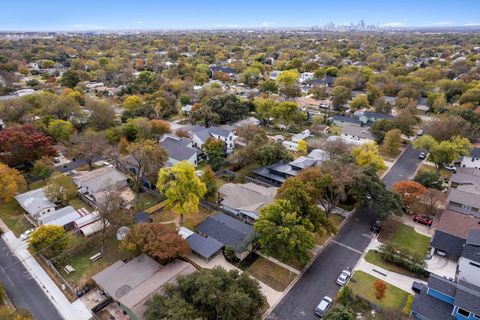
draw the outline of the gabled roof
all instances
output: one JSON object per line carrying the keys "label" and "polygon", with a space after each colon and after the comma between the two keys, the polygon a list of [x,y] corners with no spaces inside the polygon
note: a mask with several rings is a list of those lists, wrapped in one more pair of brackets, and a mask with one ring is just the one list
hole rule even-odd
{"label": "gabled roof", "polygon": [[456,283],[447,279],[443,278],[432,273],[429,278],[428,281],[428,287],[444,294],[451,297],[455,297],[456,287]]}
{"label": "gabled roof", "polygon": [[225,245],[233,247],[238,253],[245,250],[244,246],[248,244],[248,242],[255,234],[253,227],[229,216],[222,213],[217,213],[210,216],[197,226],[197,230],[202,234],[206,235],[215,239]]}
{"label": "gabled roof", "polygon": [[209,67],[212,72],[221,72],[229,74],[236,74],[236,72],[233,68],[225,66],[215,65]]}
{"label": "gabled roof", "polygon": [[193,142],[189,139],[183,138],[170,136],[166,135],[160,143],[167,153],[169,157],[178,161],[188,160],[194,155],[200,153],[199,150],[188,146]]}
{"label": "gabled roof", "polygon": [[354,124],[359,125],[363,124],[362,123],[361,121],[356,118],[349,117],[337,115],[335,115],[332,119],[333,121],[337,121],[341,122]]}
{"label": "gabled roof", "polygon": [[448,199],[447,199],[450,203],[450,201],[461,204],[470,206],[476,208],[480,208],[480,196],[477,194],[472,193],[460,190],[457,188],[451,188],[448,195]]}
{"label": "gabled roof", "polygon": [[373,136],[367,128],[349,125],[347,125],[342,127],[341,133],[343,134],[350,135],[354,137],[358,137],[360,138],[373,140]]}
{"label": "gabled roof", "polygon": [[218,252],[224,245],[220,242],[211,237],[204,237],[196,233],[194,233],[187,237],[187,241],[192,251],[196,253],[202,257],[206,259],[210,258]]}
{"label": "gabled roof", "polygon": [[467,215],[450,210],[446,209],[440,212],[435,218],[433,224],[433,228],[450,234],[459,237],[466,240],[471,229],[480,230],[480,220],[470,215]]}
{"label": "gabled roof", "polygon": [[448,303],[427,294],[427,288],[424,288],[420,293],[415,295],[414,299],[411,306],[412,313],[418,314],[422,316],[426,319],[437,320],[454,320],[455,318],[452,314],[453,306]]}
{"label": "gabled roof", "polygon": [[74,180],[77,184],[86,186],[94,193],[105,190],[110,186],[114,185],[119,182],[127,180],[127,177],[120,172],[114,168],[108,167],[104,167],[86,173],[80,176],[74,178]]}
{"label": "gabled roof", "polygon": [[265,187],[252,183],[241,184],[227,183],[219,188],[218,192],[224,196],[222,203],[222,205],[241,211],[246,211],[258,213],[262,207],[271,203],[274,199],[278,189],[275,187]]}
{"label": "gabled roof", "polygon": [[431,242],[432,246],[433,247],[444,251],[448,254],[456,257],[460,257],[462,255],[463,247],[466,242],[464,238],[461,238],[442,231],[440,230],[436,230]]}
{"label": "gabled roof", "polygon": [[194,125],[191,130],[192,134],[198,136],[202,141],[206,141],[209,137],[212,137],[212,135],[220,136],[226,138],[232,133],[228,130],[220,127],[211,127],[207,128],[202,126]]}
{"label": "gabled roof", "polygon": [[459,281],[456,292],[455,297],[455,302],[454,300],[455,305],[459,307],[469,311],[477,315],[480,315],[480,288],[472,284],[463,281]]}
{"label": "gabled roof", "polygon": [[476,158],[480,158],[480,148],[475,147],[475,148],[472,149],[470,153],[470,157]]}
{"label": "gabled roof", "polygon": [[386,114],[369,111],[365,111],[361,114],[358,115],[361,116],[363,115],[369,118],[382,119],[389,119],[394,118],[394,116],[390,114]]}
{"label": "gabled roof", "polygon": [[38,189],[32,190],[15,196],[15,198],[23,209],[31,215],[35,214],[42,210],[49,208],[54,208],[56,204],[47,199],[42,187]]}
{"label": "gabled roof", "polygon": [[55,211],[50,215],[43,216],[38,219],[41,224],[50,225],[64,226],[82,217],[72,206],[68,206]]}

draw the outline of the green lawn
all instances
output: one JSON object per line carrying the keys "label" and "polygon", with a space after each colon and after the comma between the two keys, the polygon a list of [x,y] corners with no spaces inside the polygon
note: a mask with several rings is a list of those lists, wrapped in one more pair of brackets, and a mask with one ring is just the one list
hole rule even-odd
{"label": "green lawn", "polygon": [[[334,226],[338,229],[340,225],[343,221],[345,218],[345,217],[332,213],[328,218]],[[315,241],[317,245],[323,245],[327,241],[330,236],[329,234],[321,233],[317,233],[315,236]]]}
{"label": "green lawn", "polygon": [[136,211],[143,211],[159,203],[159,199],[155,196],[147,193],[144,193],[140,194],[137,200],[135,207]]}
{"label": "green lawn", "polygon": [[[191,214],[184,215],[184,226],[189,229],[192,230],[210,214],[209,211],[201,207],[200,206],[198,212]],[[163,222],[172,221],[179,217],[177,214],[172,211],[168,210],[168,211],[161,210],[161,211],[155,213],[151,215],[154,222]]]}
{"label": "green lawn", "polygon": [[403,224],[399,223],[395,230],[392,234],[387,236],[385,232],[381,232],[379,238],[379,242],[390,243],[396,246],[404,248],[412,252],[414,252],[422,256],[426,254],[430,245],[430,238],[421,234],[416,232],[413,227]]}
{"label": "green lawn", "polygon": [[401,309],[402,305],[407,298],[409,294],[395,286],[388,284],[387,285],[386,293],[384,298],[380,300],[376,299],[375,295],[374,282],[379,279],[361,271],[356,271],[353,275],[352,279],[348,285],[353,291],[357,295],[365,299],[383,309],[397,310]]}
{"label": "green lawn", "polygon": [[46,182],[47,181],[40,180],[35,182],[34,182],[29,185],[29,189],[32,190],[40,188],[44,186]]}
{"label": "green lawn", "polygon": [[23,213],[24,211],[20,206],[14,198],[8,203],[0,203],[0,217],[3,221],[8,227],[17,237],[21,234],[28,229],[33,228],[33,227],[25,217]]}
{"label": "green lawn", "polygon": [[292,282],[296,275],[288,270],[277,264],[263,257],[259,256],[253,264],[244,271],[248,273],[262,282],[266,284],[272,288],[278,291],[284,291],[288,285]]}
{"label": "green lawn", "polygon": [[101,247],[100,239],[92,246],[76,253],[72,253],[71,256],[70,264],[76,271],[68,275],[64,272],[63,268],[59,268],[62,275],[72,286],[76,287],[84,285],[92,276],[106,268],[118,260],[128,259],[132,257],[127,253],[120,251],[119,246],[119,242],[114,234],[106,240],[103,257],[95,262],[91,262],[89,258],[99,252]]}
{"label": "green lawn", "polygon": [[380,267],[386,270],[413,277],[417,277],[418,276],[414,273],[404,268],[398,266],[394,264],[388,262],[382,259],[378,253],[374,250],[369,250],[367,254],[365,256],[365,260],[370,263]]}
{"label": "green lawn", "polygon": [[69,203],[69,205],[73,207],[75,209],[85,208],[86,209],[90,212],[94,211],[93,210],[93,208],[87,203],[83,201],[79,198],[73,198]]}

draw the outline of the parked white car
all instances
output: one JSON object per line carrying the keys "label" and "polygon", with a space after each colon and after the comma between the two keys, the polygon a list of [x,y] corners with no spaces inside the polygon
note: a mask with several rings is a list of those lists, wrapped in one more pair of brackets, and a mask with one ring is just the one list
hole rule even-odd
{"label": "parked white car", "polygon": [[20,235],[20,240],[24,241],[28,239],[33,231],[35,230],[33,229],[29,229],[27,230]]}
{"label": "parked white car", "polygon": [[320,317],[323,317],[331,306],[333,301],[331,297],[325,296],[320,302],[315,309],[315,314]]}
{"label": "parked white car", "polygon": [[345,285],[349,280],[351,276],[351,272],[348,270],[343,270],[339,276],[336,281],[337,284],[341,286]]}

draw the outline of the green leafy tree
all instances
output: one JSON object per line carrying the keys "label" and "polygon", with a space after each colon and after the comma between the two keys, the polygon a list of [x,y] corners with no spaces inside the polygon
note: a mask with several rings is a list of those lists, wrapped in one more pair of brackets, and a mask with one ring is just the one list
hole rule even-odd
{"label": "green leafy tree", "polygon": [[62,226],[50,225],[42,225],[33,232],[32,232],[28,242],[30,249],[36,252],[40,252],[45,256],[50,258],[58,254],[70,243],[71,239],[69,235]]}
{"label": "green leafy tree", "polygon": [[55,203],[60,203],[64,205],[68,204],[70,200],[74,199],[77,194],[77,187],[73,181],[71,177],[58,172],[55,172],[48,180],[44,188],[43,189],[46,196],[49,200]]}
{"label": "green leafy tree", "polygon": [[463,137],[457,136],[447,141],[441,141],[440,143],[431,136],[429,135],[424,135],[413,142],[414,148],[422,148],[427,150],[431,154],[432,160],[435,164],[438,172],[443,165],[452,163],[453,161],[457,159],[461,156],[469,154],[472,147],[471,143],[468,139]]}
{"label": "green leafy tree", "polygon": [[399,149],[401,145],[401,131],[398,129],[390,129],[385,135],[383,147],[386,152],[390,155],[396,155],[399,151]]}
{"label": "green leafy tree", "polygon": [[43,180],[51,176],[51,175],[55,170],[53,166],[51,158],[47,157],[43,157],[35,162],[32,170],[35,175]]}
{"label": "green leafy tree", "polygon": [[66,70],[68,71],[64,72],[61,78],[60,82],[62,86],[65,86],[70,88],[74,88],[80,81],[80,77],[78,71],[72,70]]}
{"label": "green leafy tree", "polygon": [[183,224],[183,220],[184,214],[190,214],[198,211],[198,206],[200,201],[204,196],[207,190],[205,185],[195,173],[195,167],[186,161],[182,161],[169,168],[161,168],[158,174],[157,188],[166,198],[166,208],[171,210],[180,215],[180,224]]}
{"label": "green leafy tree", "polygon": [[287,101],[285,101],[275,105],[272,111],[272,114],[275,119],[276,124],[277,123],[286,125],[288,127],[303,120],[304,120],[305,116],[302,112],[298,107],[296,103]]}
{"label": "green leafy tree", "polygon": [[47,129],[49,134],[50,135],[55,139],[58,141],[64,142],[68,142],[74,132],[74,128],[71,122],[58,119],[50,121],[50,122]]}
{"label": "green leafy tree", "polygon": [[143,106],[143,102],[139,96],[133,95],[134,96],[129,96],[124,100],[123,105],[124,108],[129,111],[134,111],[139,109]]}
{"label": "green leafy tree", "polygon": [[286,70],[280,73],[275,80],[278,85],[281,86],[285,86],[292,85],[296,84],[299,78],[299,73],[297,70],[293,69],[294,70]]}
{"label": "green leafy tree", "polygon": [[207,162],[211,167],[214,171],[218,171],[221,167],[224,161],[225,148],[225,144],[222,140],[209,137],[204,144],[203,148],[207,157]]}
{"label": "green leafy tree", "polygon": [[159,319],[172,320],[196,319],[215,320],[219,319],[228,320],[260,320],[263,309],[266,305],[266,298],[262,295],[258,281],[251,277],[246,273],[240,273],[235,270],[228,271],[221,267],[216,267],[212,269],[203,269],[186,276],[179,277],[176,283],[168,286],[162,295],[156,294],[146,303],[147,309],[144,315],[146,320],[155,320]]}
{"label": "green leafy tree", "polygon": [[366,95],[357,95],[352,101],[350,105],[350,108],[354,110],[363,109],[369,108],[370,106],[368,99]]}
{"label": "green leafy tree", "polygon": [[267,80],[260,83],[259,88],[260,92],[264,93],[267,97],[269,94],[273,94],[278,92],[278,87],[275,81],[273,80]]}
{"label": "green leafy tree", "polygon": [[333,88],[332,93],[333,99],[332,103],[334,108],[339,108],[343,106],[348,100],[351,96],[351,90],[343,86],[337,86]]}
{"label": "green leafy tree", "polygon": [[207,199],[214,200],[216,201],[218,188],[217,182],[215,178],[215,174],[211,167],[207,165],[204,169],[203,171],[202,182],[205,184],[206,188],[205,198]]}
{"label": "green leafy tree", "polygon": [[415,176],[414,181],[419,183],[425,187],[428,188],[433,188],[438,189],[440,190],[442,184],[440,180],[440,176],[437,172],[426,170],[422,170],[424,171],[421,171]]}
{"label": "green leafy tree", "polygon": [[308,147],[306,141],[302,139],[303,140],[298,141],[297,148],[297,152],[298,152],[303,155],[306,155],[308,151]]}
{"label": "green leafy tree", "polygon": [[336,304],[333,308],[329,310],[323,318],[325,320],[354,320],[354,316],[350,310],[346,307],[340,304]]}
{"label": "green leafy tree", "polygon": [[260,215],[255,224],[255,229],[259,235],[259,242],[261,251],[268,255],[276,254],[280,255],[282,261],[285,262],[293,259],[297,259],[303,263],[309,260],[308,252],[315,246],[314,233],[314,226],[309,220],[301,216],[297,210],[289,201],[280,199],[273,202],[273,203],[261,209]]}
{"label": "green leafy tree", "polygon": [[383,142],[384,137],[386,132],[387,132],[395,128],[395,127],[392,121],[388,119],[383,119],[379,120],[375,120],[371,127],[371,131],[376,141],[380,143]]}

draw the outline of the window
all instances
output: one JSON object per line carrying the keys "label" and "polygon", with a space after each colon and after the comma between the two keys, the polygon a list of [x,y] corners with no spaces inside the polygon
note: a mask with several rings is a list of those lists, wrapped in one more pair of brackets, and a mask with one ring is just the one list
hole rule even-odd
{"label": "window", "polygon": [[470,316],[470,312],[467,311],[467,310],[460,308],[458,308],[457,313],[463,316],[468,317]]}

